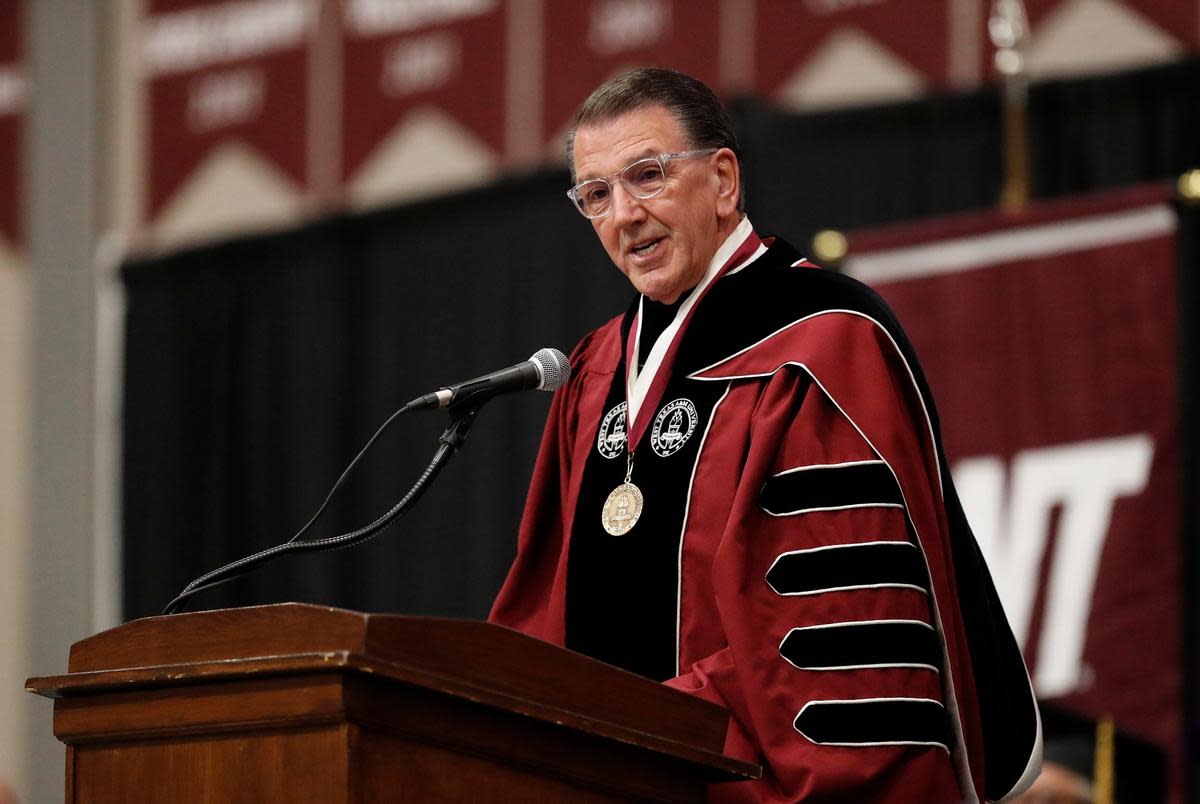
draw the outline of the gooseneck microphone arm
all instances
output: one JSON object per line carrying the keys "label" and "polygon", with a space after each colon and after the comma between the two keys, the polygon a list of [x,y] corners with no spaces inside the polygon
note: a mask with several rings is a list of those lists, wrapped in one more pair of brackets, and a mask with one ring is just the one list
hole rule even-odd
{"label": "gooseneck microphone arm", "polygon": [[[509,391],[536,388],[553,391],[565,383],[570,373],[570,367],[562,353],[551,349],[542,349],[527,362],[413,400],[398,410],[381,426],[344,471],[316,513],[300,531],[288,541],[237,560],[198,577],[185,587],[163,610],[164,615],[176,614],[186,601],[195,595],[235,579],[288,554],[318,552],[351,547],[379,535],[418,501],[454,453],[463,445],[480,408],[491,396]],[[330,538],[303,541],[299,538],[317,521],[342,483],[366,452],[390,425],[402,415],[413,410],[438,406],[450,408],[451,423],[439,438],[439,446],[429,464],[401,500],[373,522],[359,529]],[[531,366],[538,372],[532,383],[524,366]]]}
{"label": "gooseneck microphone arm", "polygon": [[[415,504],[428,488],[457,448],[461,446],[479,409],[474,408],[457,412],[450,426],[439,439],[439,446],[429,464],[403,498],[388,511],[373,522],[359,529],[330,538],[300,541],[292,540],[237,560],[196,578],[164,608],[163,615],[175,614],[189,598],[246,574],[285,555],[327,551],[355,546],[380,534]],[[397,413],[406,412],[411,409],[407,406]]]}

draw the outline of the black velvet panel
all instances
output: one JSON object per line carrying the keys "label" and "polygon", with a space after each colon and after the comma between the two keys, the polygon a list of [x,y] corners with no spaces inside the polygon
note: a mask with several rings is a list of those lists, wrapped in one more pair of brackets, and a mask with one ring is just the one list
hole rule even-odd
{"label": "black velvet panel", "polygon": [[[612,536],[602,528],[601,513],[607,495],[624,480],[627,453],[605,458],[596,445],[598,421],[582,434],[592,446],[585,468],[572,532],[568,567],[566,641],[569,648],[659,681],[676,675],[676,642],[679,550],[693,470],[714,405],[725,391],[725,384],[691,381],[677,376],[669,383],[656,409],[645,409],[638,416],[649,416],[650,423],[635,450],[632,480],[645,494],[644,510],[636,525],[624,535]],[[691,435],[680,449],[664,457],[656,453],[651,444],[651,426],[659,411],[679,398],[690,401],[698,414]],[[606,412],[625,401],[625,365],[623,360],[615,374],[605,406]]]}
{"label": "black velvet panel", "polygon": [[851,623],[793,629],[782,642],[779,653],[799,669],[839,669],[899,666],[925,666],[936,670],[941,664],[941,651],[937,634],[929,625],[919,622],[879,622]]}
{"label": "black velvet panel", "polygon": [[886,586],[905,586],[928,590],[928,576],[924,560],[918,548],[912,542],[885,541],[873,543],[853,544],[782,554],[766,574],[767,583],[780,595],[801,595],[833,590]]}
{"label": "black velvet panel", "polygon": [[887,505],[902,505],[903,499],[894,477],[886,464],[874,463],[807,468],[772,476],[764,485],[759,498],[759,505],[767,512],[778,516],[802,513],[806,510]]}
{"label": "black velvet panel", "polygon": [[799,732],[813,742],[820,744],[863,746],[875,744],[936,744],[947,748],[953,744],[948,716],[940,702],[926,700],[887,699],[856,701],[816,701],[806,706],[796,717],[794,725]]}

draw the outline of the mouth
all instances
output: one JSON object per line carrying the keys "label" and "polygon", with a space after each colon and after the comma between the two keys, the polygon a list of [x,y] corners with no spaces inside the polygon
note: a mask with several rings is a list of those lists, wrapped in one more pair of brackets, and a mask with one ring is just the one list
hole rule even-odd
{"label": "mouth", "polygon": [[658,237],[641,243],[632,247],[629,252],[634,257],[638,259],[645,259],[653,255],[657,250],[664,238]]}

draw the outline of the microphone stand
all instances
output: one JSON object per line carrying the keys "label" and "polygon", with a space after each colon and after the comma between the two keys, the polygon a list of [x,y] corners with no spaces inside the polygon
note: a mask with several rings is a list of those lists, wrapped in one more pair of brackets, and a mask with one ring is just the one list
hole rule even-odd
{"label": "microphone stand", "polygon": [[[438,439],[439,446],[429,464],[403,498],[388,511],[373,522],[357,530],[325,539],[287,542],[239,559],[196,578],[164,608],[163,615],[177,614],[186,601],[195,595],[235,579],[265,565],[286,554],[319,552],[356,546],[378,535],[415,505],[455,452],[461,448],[485,399],[473,404],[468,398],[460,405],[452,405],[449,409],[451,423]],[[410,403],[401,413],[412,409]]]}

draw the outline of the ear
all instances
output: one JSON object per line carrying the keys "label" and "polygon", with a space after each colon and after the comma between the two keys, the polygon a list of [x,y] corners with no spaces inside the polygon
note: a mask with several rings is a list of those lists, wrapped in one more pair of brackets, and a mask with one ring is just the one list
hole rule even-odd
{"label": "ear", "polygon": [[740,166],[736,157],[732,150],[728,148],[722,148],[716,152],[715,156],[717,169],[716,175],[717,181],[717,212],[720,217],[736,216],[740,193]]}

